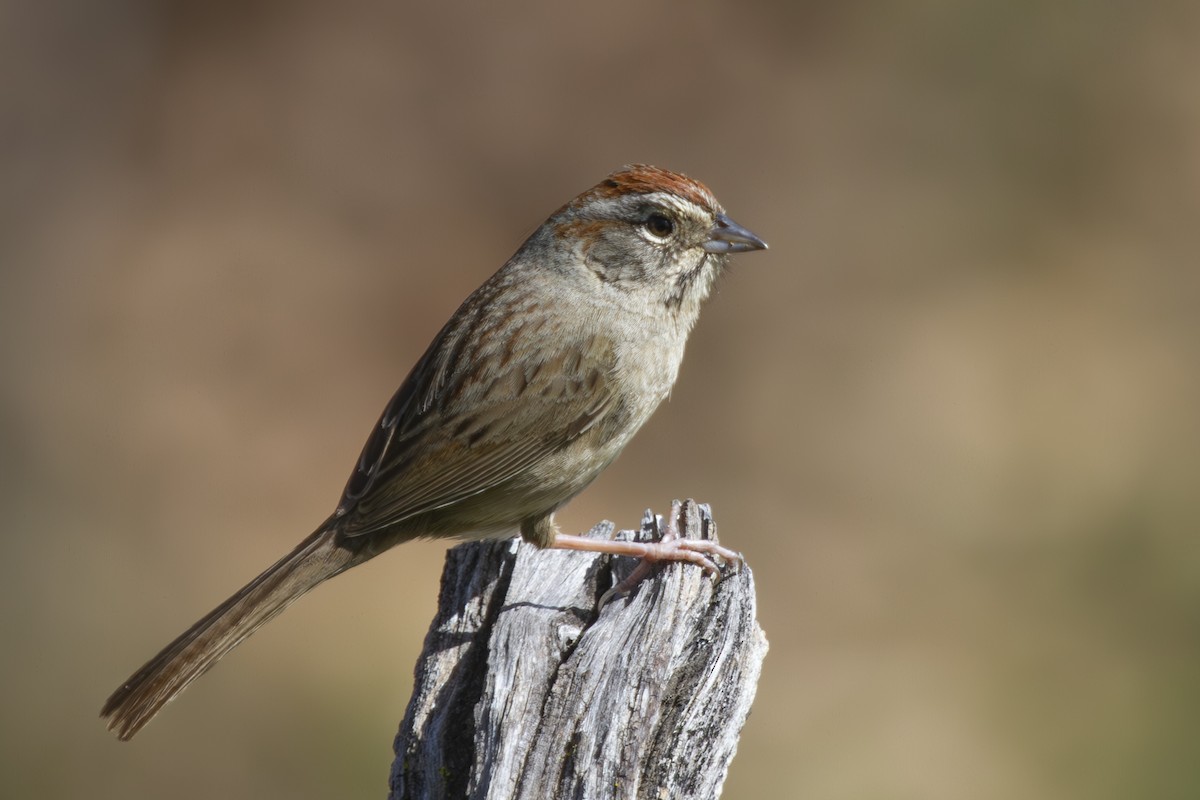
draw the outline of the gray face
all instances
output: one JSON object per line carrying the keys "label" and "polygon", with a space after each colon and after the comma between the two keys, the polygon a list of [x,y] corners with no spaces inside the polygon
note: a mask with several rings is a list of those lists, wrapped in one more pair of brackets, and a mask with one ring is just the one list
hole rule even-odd
{"label": "gray face", "polygon": [[588,245],[582,254],[584,264],[607,284],[621,291],[645,297],[650,303],[676,309],[688,301],[700,302],[707,295],[713,281],[725,262],[725,255],[706,251],[718,216],[712,210],[676,196],[661,192],[613,198],[596,198],[580,207],[567,210],[561,229],[572,234],[585,233]]}

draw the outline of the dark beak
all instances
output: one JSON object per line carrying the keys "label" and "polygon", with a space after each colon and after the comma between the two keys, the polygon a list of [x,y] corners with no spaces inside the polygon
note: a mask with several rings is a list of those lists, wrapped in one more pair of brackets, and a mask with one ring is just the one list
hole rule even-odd
{"label": "dark beak", "polygon": [[768,249],[767,243],[750,231],[733,221],[724,214],[719,214],[710,232],[710,238],[701,246],[707,253],[721,254],[738,253]]}

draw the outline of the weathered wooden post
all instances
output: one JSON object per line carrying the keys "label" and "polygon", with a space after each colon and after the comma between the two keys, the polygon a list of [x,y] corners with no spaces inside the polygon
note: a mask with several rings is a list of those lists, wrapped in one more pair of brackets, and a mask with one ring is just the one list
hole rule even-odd
{"label": "weathered wooden post", "polygon": [[[414,692],[396,738],[390,800],[481,798],[718,798],[754,695],[768,643],[756,619],[754,577],[746,565],[731,567],[716,585],[696,566],[671,564],[645,580],[629,595],[597,608],[599,598],[633,569],[633,560],[588,553],[537,549],[508,540],[464,543],[448,552],[437,611],[417,666]],[[708,508],[690,501],[671,507],[681,536],[716,539],[716,528]],[[617,535],[654,538],[662,521],[647,513],[640,530]],[[614,525],[601,522],[589,535],[612,536]]]}

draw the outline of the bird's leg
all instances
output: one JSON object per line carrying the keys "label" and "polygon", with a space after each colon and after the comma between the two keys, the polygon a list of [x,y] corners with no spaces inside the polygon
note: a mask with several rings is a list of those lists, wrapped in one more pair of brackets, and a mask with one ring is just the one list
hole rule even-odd
{"label": "bird's leg", "polygon": [[674,506],[658,542],[638,542],[598,539],[574,535],[555,533],[550,545],[555,548],[604,553],[638,558],[642,561],[627,578],[607,592],[601,599],[601,607],[614,596],[622,596],[631,590],[652,571],[655,565],[664,562],[687,562],[700,567],[706,574],[719,578],[720,570],[712,557],[718,557],[730,563],[738,563],[741,555],[711,540],[683,538],[677,533],[676,522],[680,508]]}
{"label": "bird's leg", "polygon": [[740,557],[738,553],[711,541],[676,538],[653,543],[605,540],[567,534],[557,534],[550,546],[555,548],[602,553],[639,558],[646,562],[687,562],[697,565],[710,575],[720,575],[720,570],[709,556],[716,556],[732,562],[738,561]]}

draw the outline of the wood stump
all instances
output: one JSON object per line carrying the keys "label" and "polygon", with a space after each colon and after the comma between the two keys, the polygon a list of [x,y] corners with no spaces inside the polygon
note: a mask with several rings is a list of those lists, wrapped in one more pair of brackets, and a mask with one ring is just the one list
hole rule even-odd
{"label": "wood stump", "polygon": [[[768,641],[757,623],[753,574],[745,564],[726,566],[719,584],[691,564],[666,564],[627,595],[597,608],[598,599],[632,570],[635,560],[590,553],[538,549],[516,540],[467,542],[448,551],[437,611],[416,668],[414,692],[396,738],[389,797],[393,800],[440,798],[718,798],[754,695]],[[673,503],[676,528],[682,536],[715,539],[717,530],[707,505]],[[615,534],[649,541],[658,537],[663,520],[646,511],[640,531]],[[613,536],[614,525],[604,521],[589,536]]]}

